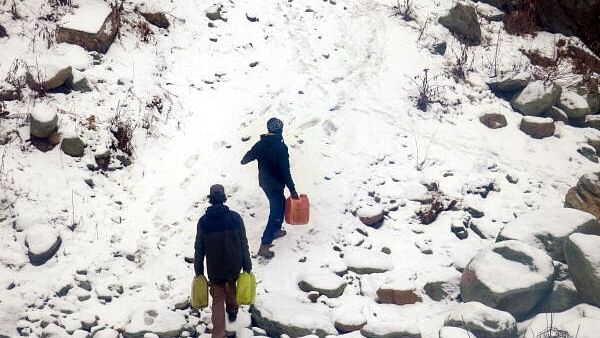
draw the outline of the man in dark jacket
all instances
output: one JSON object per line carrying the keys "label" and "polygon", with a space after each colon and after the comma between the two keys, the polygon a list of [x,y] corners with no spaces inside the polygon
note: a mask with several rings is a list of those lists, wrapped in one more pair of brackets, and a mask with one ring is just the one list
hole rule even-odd
{"label": "man in dark jacket", "polygon": [[283,130],[283,122],[276,118],[270,118],[267,123],[267,127],[268,133],[261,136],[260,140],[247,152],[241,161],[243,165],[256,160],[258,161],[259,180],[259,184],[265,193],[270,205],[270,212],[267,224],[261,240],[261,245],[258,254],[263,257],[268,258],[272,258],[275,254],[269,249],[274,239],[284,236],[287,233],[281,229],[285,211],[285,204],[284,187],[287,186],[293,199],[298,198],[294,183],[291,176],[290,169],[288,149],[283,140],[282,134]]}
{"label": "man in dark jacket", "polygon": [[204,274],[204,260],[205,256],[211,295],[213,299],[212,308],[213,338],[225,338],[225,306],[230,321],[234,321],[237,317],[238,307],[236,300],[236,281],[242,268],[245,272],[250,272],[252,268],[244,225],[241,216],[223,204],[227,199],[222,185],[217,184],[210,187],[209,201],[211,205],[200,219],[197,225],[197,231],[195,243],[195,256],[194,265],[196,277]]}

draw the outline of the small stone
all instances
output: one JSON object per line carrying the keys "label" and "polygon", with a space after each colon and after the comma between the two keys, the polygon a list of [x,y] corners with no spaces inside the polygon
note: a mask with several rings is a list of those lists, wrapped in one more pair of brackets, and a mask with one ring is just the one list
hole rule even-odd
{"label": "small stone", "polygon": [[495,129],[502,128],[507,126],[507,121],[505,116],[501,114],[492,113],[488,113],[483,115],[479,117],[480,122],[486,126],[491,129]]}
{"label": "small stone", "polygon": [[520,126],[520,129],[527,134],[534,138],[539,139],[549,137],[554,135],[555,130],[555,126],[554,121],[550,118],[544,118],[531,116],[527,116],[522,119]]}
{"label": "small stone", "polygon": [[589,160],[595,163],[598,163],[599,161],[596,151],[592,146],[586,145],[582,145],[577,151],[578,153],[582,155]]}
{"label": "small stone", "polygon": [[381,252],[385,253],[383,254],[389,254],[387,255],[391,254],[391,249],[387,247],[382,247]]}
{"label": "small stone", "polygon": [[66,134],[68,135],[63,135],[63,139],[61,143],[61,149],[64,153],[73,157],[79,157],[83,156],[84,152],[85,144],[77,135],[73,134]]}

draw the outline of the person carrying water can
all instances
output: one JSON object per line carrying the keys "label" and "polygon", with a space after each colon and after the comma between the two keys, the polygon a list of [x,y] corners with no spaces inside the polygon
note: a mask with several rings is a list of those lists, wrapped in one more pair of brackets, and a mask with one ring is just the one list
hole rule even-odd
{"label": "person carrying water can", "polygon": [[195,244],[195,253],[194,266],[196,277],[204,275],[204,260],[206,256],[206,267],[212,299],[212,308],[213,338],[222,338],[226,337],[225,326],[225,309],[231,322],[237,319],[238,307],[236,300],[236,281],[242,269],[249,274],[252,268],[245,229],[243,221],[239,214],[231,210],[224,204],[227,200],[223,185],[217,184],[210,187],[209,201],[211,205],[207,209],[205,214],[198,220]]}
{"label": "person carrying water can", "polygon": [[267,121],[267,134],[261,135],[260,139],[243,157],[241,161],[242,166],[255,160],[258,161],[258,174],[259,185],[263,190],[269,202],[270,208],[269,218],[262,236],[258,255],[266,258],[270,258],[274,257],[274,252],[270,250],[273,240],[282,237],[286,235],[286,231],[282,229],[285,211],[285,202],[284,189],[286,185],[293,199],[299,199],[290,171],[288,148],[284,142],[282,134],[283,130],[283,122],[274,117]]}

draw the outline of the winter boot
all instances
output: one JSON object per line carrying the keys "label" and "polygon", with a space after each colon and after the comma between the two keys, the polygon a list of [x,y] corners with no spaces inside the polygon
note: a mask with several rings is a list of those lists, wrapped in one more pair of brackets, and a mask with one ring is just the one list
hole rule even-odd
{"label": "winter boot", "polygon": [[288,233],[284,230],[280,229],[281,230],[277,230],[274,235],[274,239],[277,239],[282,237],[286,235]]}
{"label": "winter boot", "polygon": [[271,245],[265,244],[261,244],[260,248],[258,252],[258,255],[268,259],[273,258],[275,254],[274,253],[274,252],[269,250],[270,246]]}

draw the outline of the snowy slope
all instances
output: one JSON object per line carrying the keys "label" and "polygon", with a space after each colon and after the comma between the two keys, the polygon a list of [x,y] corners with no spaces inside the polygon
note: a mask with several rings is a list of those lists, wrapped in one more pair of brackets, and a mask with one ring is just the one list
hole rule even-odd
{"label": "snowy slope", "polygon": [[[94,88],[91,93],[52,94],[42,99],[26,98],[25,103],[7,102],[7,108],[15,117],[6,121],[24,137],[0,147],[3,156],[2,177],[10,186],[5,193],[15,201],[10,217],[0,222],[0,336],[16,336],[17,321],[34,313],[44,318],[60,312],[61,306],[73,308],[67,317],[77,319],[97,315],[99,326],[124,328],[134,310],[149,307],[172,308],[187,298],[194,267],[184,259],[192,257],[196,222],[208,205],[205,196],[211,183],[223,183],[230,195],[228,205],[244,217],[252,252],[257,250],[268,210],[267,202],[257,184],[255,166],[240,167],[239,159],[264,130],[266,120],[273,115],[285,120],[284,136],[290,149],[292,171],[298,190],[311,198],[311,223],[306,226],[287,226],[288,236],[276,242],[273,261],[254,260],[259,294],[278,292],[300,302],[310,302],[296,284],[303,274],[338,269],[345,264],[334,245],[346,253],[354,245],[379,253],[383,246],[391,250],[392,271],[359,277],[349,272],[349,285],[340,299],[325,299],[319,310],[331,319],[346,309],[385,321],[401,318],[418,326],[425,337],[435,337],[454,301],[435,302],[427,297],[419,304],[399,306],[376,303],[376,288],[387,283],[409,280],[418,287],[463,267],[478,250],[491,244],[495,238],[482,239],[471,231],[467,240],[459,240],[450,230],[451,223],[461,223],[467,214],[461,207],[474,207],[486,215],[477,221],[491,236],[522,212],[543,207],[562,207],[566,191],[584,174],[599,169],[575,151],[595,131],[560,125],[559,136],[536,141],[519,130],[520,115],[487,89],[485,60],[494,55],[494,47],[475,47],[474,69],[464,84],[443,76],[450,52],[445,56],[434,55],[426,48],[435,41],[445,41],[457,51],[460,44],[434,19],[452,6],[453,2],[418,1],[417,22],[407,23],[391,16],[388,1],[244,0],[223,3],[228,22],[216,21],[211,29],[205,13],[211,2],[183,0],[159,5],[170,14],[171,29],[157,31],[150,44],[142,43],[134,31],[126,31],[96,66],[89,62],[83,69]],[[88,147],[82,160],[68,157],[57,148],[44,154],[23,142],[29,134],[25,118],[35,103],[61,108],[61,126],[70,126],[84,134]],[[108,123],[117,110],[141,124],[146,118],[154,121],[150,137],[142,127],[135,132],[133,165],[106,174],[85,168],[94,161],[92,152],[109,146]],[[54,46],[51,51],[40,51],[44,44],[19,37],[19,30],[34,35],[33,23],[22,20],[6,26],[10,36],[0,54],[0,73],[6,73],[15,58],[29,59],[41,55],[78,55],[71,46]],[[459,201],[460,209],[443,213],[433,225],[421,225],[415,216],[421,183],[438,182],[441,191]],[[30,265],[24,240],[27,230],[41,225],[59,231],[62,242],[56,257],[41,266]],[[418,112],[411,97],[416,89],[412,79],[427,68],[436,76],[445,105],[435,104],[429,112]],[[552,46],[555,37],[543,32],[533,39],[503,35],[501,66],[510,69],[521,45]],[[366,228],[352,212],[374,202],[374,195],[389,205],[399,203],[399,210],[389,212],[381,229]],[[509,127],[491,131],[479,122],[478,115],[489,112],[506,114]],[[92,284],[91,299],[77,300],[83,289],[76,286],[83,278]],[[496,189],[485,198],[467,191],[493,182]],[[41,1],[19,3],[22,14],[39,11]],[[80,124],[91,114],[98,118],[98,131],[88,130]],[[166,105],[161,114],[145,104],[157,95]],[[494,37],[501,23],[486,24],[483,35]],[[414,243],[428,243],[434,253],[425,255]],[[73,287],[64,298],[55,296],[66,285]],[[418,27],[430,16],[423,38]],[[520,179],[512,185],[505,178],[508,173]],[[39,336],[42,329],[33,322],[32,333]],[[356,232],[357,227],[368,232],[368,238]],[[109,303],[96,296],[113,295]],[[259,17],[259,22],[249,22],[247,15]],[[94,189],[83,182],[92,178]],[[4,11],[2,23],[11,19]]]}

